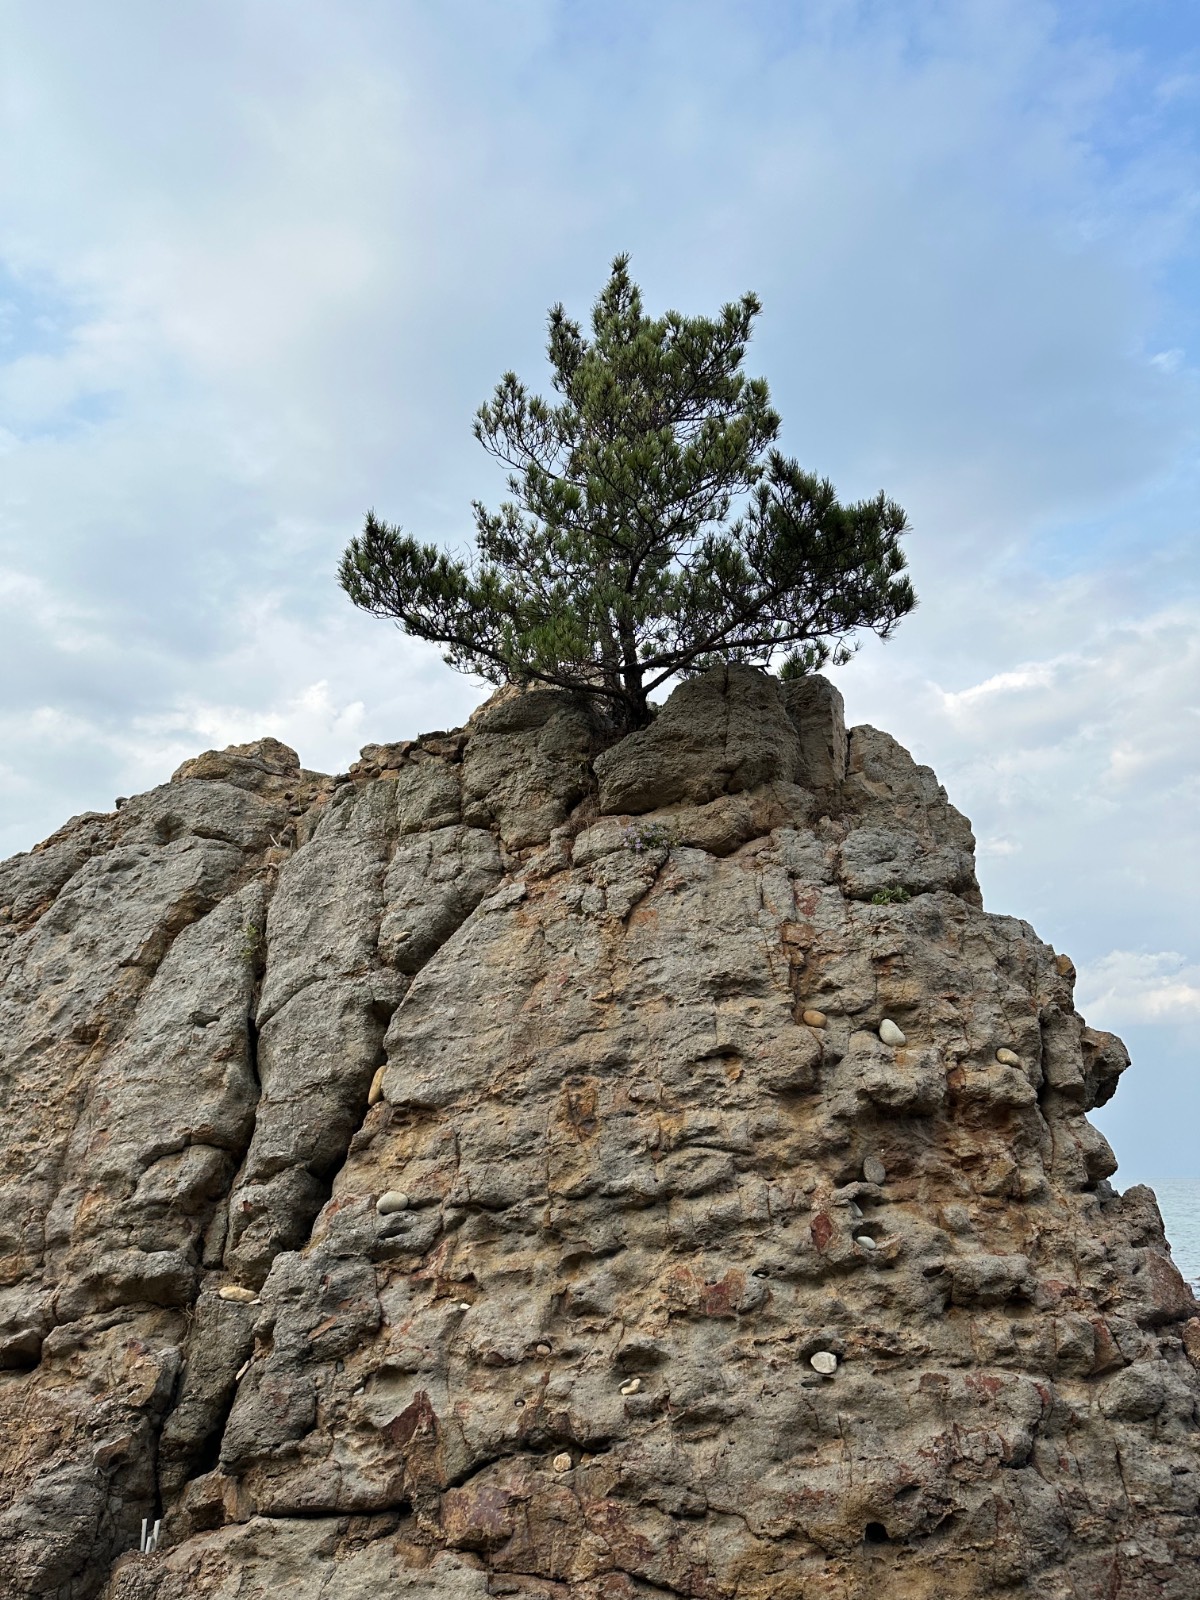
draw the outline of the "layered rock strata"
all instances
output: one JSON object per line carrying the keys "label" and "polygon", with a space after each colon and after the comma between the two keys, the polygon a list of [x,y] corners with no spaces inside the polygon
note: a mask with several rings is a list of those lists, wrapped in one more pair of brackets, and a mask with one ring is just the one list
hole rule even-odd
{"label": "layered rock strata", "polygon": [[[1111,1096],[1128,1057],[1072,1009],[1072,969],[1022,921],[982,911],[969,827],[932,776],[884,733],[843,727],[839,695],[820,678],[786,685],[732,665],[683,685],[648,729],[616,743],[587,706],[552,691],[501,692],[462,731],[369,748],[345,779],[311,774],[273,740],[203,756],[110,816],[87,815],[0,869],[3,1140],[0,1290],[0,1594],[39,1600],[414,1596],[835,1600],[1036,1595],[1047,1600],[1186,1600],[1200,1591],[1200,1322],[1148,1189],[1113,1190],[1114,1156],[1085,1113]],[[163,1521],[158,1550],[138,1552],[142,1519]]]}

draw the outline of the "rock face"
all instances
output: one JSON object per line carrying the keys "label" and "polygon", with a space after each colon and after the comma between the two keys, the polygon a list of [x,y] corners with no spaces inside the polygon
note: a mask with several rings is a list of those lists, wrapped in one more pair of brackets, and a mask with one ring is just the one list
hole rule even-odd
{"label": "rock face", "polygon": [[[202,757],[111,816],[86,815],[0,869],[3,988],[0,1259],[0,1594],[40,1600],[221,1600],[275,1594],[320,1600],[693,1596],[700,1600],[922,1600],[1028,1594],[1051,1600],[1190,1600],[1200,1589],[1200,1322],[1148,1190],[1113,1191],[1114,1156],[1085,1113],[1110,1097],[1128,1060],[1119,1040],[1088,1028],[1072,1009],[1072,968],[1020,921],[981,910],[969,828],[930,774],[884,733],[843,727],[839,695],[820,679],[785,686],[733,665],[684,685],[648,729],[613,745],[587,707],[555,692],[501,693],[461,731],[368,748],[347,779],[316,776],[273,740]],[[163,1519],[159,1549],[139,1554],[141,1519]]]}

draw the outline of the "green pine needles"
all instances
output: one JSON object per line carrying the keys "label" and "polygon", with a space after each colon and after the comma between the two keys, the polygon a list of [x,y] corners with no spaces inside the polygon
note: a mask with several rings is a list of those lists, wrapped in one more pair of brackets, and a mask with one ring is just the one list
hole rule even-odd
{"label": "green pine needles", "polygon": [[589,339],[559,304],[550,311],[548,351],[556,403],[531,394],[510,371],[475,417],[474,436],[508,471],[509,498],[494,512],[475,502],[476,555],[459,561],[370,514],[340,561],[339,580],[357,607],[394,620],[407,632],[445,647],[447,663],[491,681],[559,685],[599,699],[623,728],[647,723],[649,695],[672,676],[701,670],[719,660],[739,660],[795,675],[849,657],[854,631],[866,628],[885,638],[916,602],[899,543],[907,522],[902,507],[882,496],[843,507],[829,484],[773,448],[780,424],[763,380],[741,370],[759,301],[749,293],[711,318],[673,313],[650,319],[621,255],[593,309]]}

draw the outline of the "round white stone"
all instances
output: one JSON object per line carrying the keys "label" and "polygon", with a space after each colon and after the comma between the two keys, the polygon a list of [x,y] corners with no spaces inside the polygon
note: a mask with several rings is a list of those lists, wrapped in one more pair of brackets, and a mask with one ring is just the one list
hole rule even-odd
{"label": "round white stone", "polygon": [[876,1186],[881,1185],[886,1181],[886,1169],[878,1156],[870,1155],[865,1160],[863,1164],[863,1177],[865,1181]]}
{"label": "round white stone", "polygon": [[834,1353],[827,1351],[817,1351],[810,1358],[810,1365],[821,1375],[829,1376],[836,1372],[838,1365],[838,1357]]}
{"label": "round white stone", "polygon": [[1019,1067],[1021,1063],[1018,1054],[1007,1048],[1001,1048],[996,1051],[995,1056],[996,1061],[1001,1064],[1010,1066]]}
{"label": "round white stone", "polygon": [[249,1304],[255,1302],[258,1297],[255,1290],[242,1286],[233,1284],[222,1286],[218,1291],[218,1297],[226,1301]]}
{"label": "round white stone", "polygon": [[898,1026],[890,1019],[884,1019],[879,1028],[879,1036],[884,1043],[894,1046],[903,1046],[906,1042],[906,1036]]}
{"label": "round white stone", "polygon": [[553,1467],[556,1472],[560,1473],[564,1473],[572,1469],[572,1458],[568,1453],[564,1452],[557,1455],[553,1461]]}
{"label": "round white stone", "polygon": [[641,1382],[640,1378],[635,1377],[628,1380],[620,1386],[620,1393],[625,1396],[629,1396],[635,1394],[640,1391],[641,1386]]}
{"label": "round white stone", "polygon": [[410,1197],[402,1191],[387,1191],[375,1202],[378,1215],[385,1216],[405,1211],[411,1206]]}
{"label": "round white stone", "polygon": [[877,1243],[871,1236],[865,1234],[856,1236],[855,1242],[859,1247],[872,1252],[878,1248]]}

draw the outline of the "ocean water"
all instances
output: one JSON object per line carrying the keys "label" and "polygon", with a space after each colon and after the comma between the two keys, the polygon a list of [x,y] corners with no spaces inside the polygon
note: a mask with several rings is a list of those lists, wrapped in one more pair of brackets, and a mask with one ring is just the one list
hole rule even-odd
{"label": "ocean water", "polygon": [[1200,1179],[1148,1180],[1157,1197],[1173,1259],[1185,1279],[1194,1286],[1200,1283]]}

